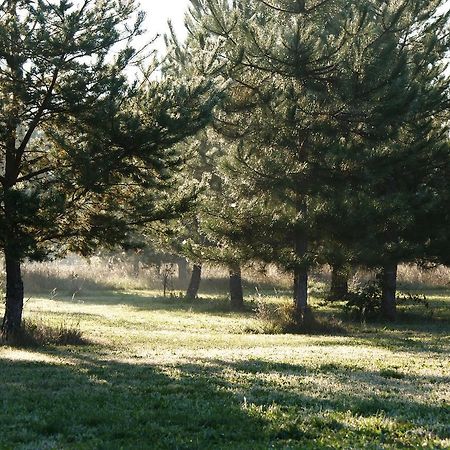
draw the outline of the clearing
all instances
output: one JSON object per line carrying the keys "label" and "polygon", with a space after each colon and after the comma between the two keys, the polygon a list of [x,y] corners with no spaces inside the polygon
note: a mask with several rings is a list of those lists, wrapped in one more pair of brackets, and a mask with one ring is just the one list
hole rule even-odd
{"label": "clearing", "polygon": [[[327,449],[450,448],[449,302],[450,291],[436,289],[427,293],[436,311],[432,319],[413,316],[394,326],[352,324],[348,335],[324,336],[247,334],[245,330],[258,328],[257,320],[251,310],[241,313],[230,313],[225,299],[213,295],[188,303],[178,298],[162,298],[149,291],[106,292],[83,295],[81,300],[33,298],[25,306],[26,317],[79,327],[91,343],[87,345],[21,349],[0,347],[1,398],[0,423],[0,449],[126,449],[130,448],[173,449]],[[268,297],[269,302],[281,301]]]}

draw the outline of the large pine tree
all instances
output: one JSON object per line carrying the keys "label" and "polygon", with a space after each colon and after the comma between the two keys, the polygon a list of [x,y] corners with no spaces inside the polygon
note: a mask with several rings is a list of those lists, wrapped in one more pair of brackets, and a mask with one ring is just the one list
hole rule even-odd
{"label": "large pine tree", "polygon": [[116,243],[123,240],[131,225],[172,215],[185,199],[169,193],[174,171],[182,161],[173,148],[174,144],[203,126],[211,108],[207,85],[202,79],[180,80],[169,74],[162,80],[146,77],[131,86],[123,72],[135,61],[142,60],[142,55],[132,47],[132,39],[140,33],[143,17],[133,0],[88,0],[73,3],[65,0],[44,2],[11,0],[2,3],[0,22],[0,245],[5,255],[6,271],[6,306],[2,329],[3,336],[8,336],[20,329],[23,309],[23,287],[20,263],[26,258],[37,259],[71,250],[87,253],[101,243]]}

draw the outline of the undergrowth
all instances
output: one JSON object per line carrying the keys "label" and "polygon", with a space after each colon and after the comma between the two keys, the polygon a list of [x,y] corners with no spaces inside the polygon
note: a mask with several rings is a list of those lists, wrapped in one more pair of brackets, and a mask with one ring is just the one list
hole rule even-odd
{"label": "undergrowth", "polygon": [[52,325],[40,320],[23,320],[21,329],[8,337],[7,339],[2,339],[0,342],[7,345],[20,348],[50,346],[81,345],[85,345],[89,342],[84,338],[79,323],[73,324],[64,321],[57,325]]}
{"label": "undergrowth", "polygon": [[[378,281],[369,281],[353,290],[348,293],[345,299],[344,311],[349,318],[362,321],[382,320],[382,289]],[[407,292],[397,294],[396,302],[402,313],[408,313],[410,309],[420,310],[420,315],[426,318],[431,318],[433,315],[433,310],[426,296]]]}
{"label": "undergrowth", "polygon": [[254,310],[258,325],[257,327],[248,327],[245,332],[268,334],[293,334],[330,335],[345,334],[345,330],[341,323],[334,318],[320,316],[309,307],[301,320],[298,317],[295,307],[292,303],[283,303],[281,306],[274,308],[262,301],[258,301]]}

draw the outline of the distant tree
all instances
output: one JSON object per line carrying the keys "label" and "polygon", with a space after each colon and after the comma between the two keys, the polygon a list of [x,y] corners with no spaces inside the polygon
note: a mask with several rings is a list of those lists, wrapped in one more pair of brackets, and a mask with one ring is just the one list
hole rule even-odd
{"label": "distant tree", "polygon": [[173,148],[174,144],[202,127],[207,121],[212,104],[207,85],[202,79],[188,80],[167,75],[161,80],[146,73],[142,80],[131,85],[123,71],[143,58],[143,54],[132,47],[132,39],[141,33],[142,15],[133,0],[84,1],[72,3],[65,0],[44,2],[43,1],[4,1],[0,7],[0,246],[5,255],[6,277],[6,306],[1,333],[7,337],[15,333],[21,326],[23,304],[23,287],[20,263],[26,258],[38,260],[71,250],[87,254],[101,244],[115,244],[124,240],[132,228],[149,221],[172,217],[189,203],[189,195],[176,189],[176,173],[183,160]]}
{"label": "distant tree", "polygon": [[163,241],[162,245],[170,251],[188,258],[193,264],[192,277],[186,294],[186,298],[195,298],[200,284],[202,265],[208,263],[228,267],[230,282],[230,303],[233,309],[241,309],[243,305],[243,293],[241,277],[241,264],[248,260],[241,247],[235,245],[228,237],[228,230],[233,229],[236,204],[233,190],[226,183],[226,173],[221,166],[227,152],[226,143],[211,128],[207,128],[188,140],[191,156],[185,167],[186,175],[194,179],[199,183],[200,191],[193,208],[178,219],[168,224],[159,230]]}

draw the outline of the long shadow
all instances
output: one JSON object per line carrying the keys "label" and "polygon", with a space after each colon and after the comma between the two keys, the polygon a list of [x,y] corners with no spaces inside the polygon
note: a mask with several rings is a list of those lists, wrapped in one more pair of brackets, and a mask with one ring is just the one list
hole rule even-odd
{"label": "long shadow", "polygon": [[[166,298],[161,295],[150,295],[145,291],[133,291],[132,293],[121,291],[106,291],[98,292],[89,291],[91,292],[80,293],[74,300],[69,296],[58,296],[53,299],[65,303],[95,305],[114,306],[125,305],[136,310],[149,311],[185,311],[209,314],[220,314],[232,312],[227,296],[219,297],[200,297],[194,300],[186,300],[183,296],[177,295],[168,295]],[[248,301],[245,309],[239,313],[251,312],[254,305]]]}
{"label": "long shadow", "polygon": [[[40,354],[62,359],[65,363],[12,361],[0,359],[2,378],[0,393],[3,405],[0,415],[2,426],[2,441],[0,448],[70,448],[138,448],[197,449],[336,448],[364,448],[380,448],[380,444],[396,445],[405,437],[399,432],[389,434],[393,424],[385,423],[378,434],[369,429],[360,429],[347,425],[345,416],[350,414],[354,419],[389,417],[398,428],[408,433],[428,427],[426,431],[437,439],[448,438],[448,408],[424,404],[401,395],[401,389],[411,389],[409,378],[390,380],[376,373],[357,370],[350,372],[336,365],[325,365],[315,369],[293,364],[279,364],[258,359],[236,362],[209,360],[163,365],[138,364],[106,360],[71,350],[57,350]],[[331,386],[344,380],[352,388],[346,392],[335,390],[310,393],[308,385],[302,384],[305,378],[315,376],[328,377]],[[377,389],[387,393],[394,384],[400,390],[397,396],[381,397],[375,393]],[[444,383],[446,379],[424,379],[424,382]],[[423,440],[418,433],[417,444]],[[289,384],[286,377],[292,377]]]}
{"label": "long shadow", "polygon": [[[435,317],[427,317],[411,314],[400,314],[399,322],[390,324],[380,323],[369,323],[365,325],[346,320],[341,314],[337,316],[343,318],[343,327],[348,330],[347,336],[352,339],[356,337],[361,344],[376,347],[384,348],[394,351],[417,353],[426,352],[441,353],[448,352],[450,344],[448,337],[450,330],[450,321],[445,318]],[[121,291],[107,291],[107,292],[83,294],[74,301],[86,304],[112,306],[117,305],[125,305],[139,311],[148,311],[185,312],[213,316],[227,316],[231,314],[249,317],[252,313],[253,304],[248,301],[246,310],[239,312],[231,311],[228,299],[224,297],[202,297],[193,301],[187,301],[181,297],[148,296],[145,291],[129,293]],[[63,297],[56,300],[71,303],[75,302],[69,297]],[[335,311],[321,313],[324,317],[335,315]],[[79,316],[92,314],[87,312],[79,312]],[[325,345],[331,345],[328,340]],[[55,312],[51,314],[59,314]]]}
{"label": "long shadow", "polygon": [[0,448],[18,448],[22,446],[29,448],[102,448],[106,449],[125,448],[168,448],[223,448],[224,444],[247,443],[251,448],[253,440],[263,432],[263,421],[246,413],[235,399],[201,376],[195,376],[176,367],[167,369],[167,373],[155,366],[130,364],[60,354],[71,360],[69,365],[59,365],[46,362],[0,361],[2,380],[0,391],[3,407],[0,413],[2,428],[2,440]]}

